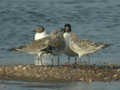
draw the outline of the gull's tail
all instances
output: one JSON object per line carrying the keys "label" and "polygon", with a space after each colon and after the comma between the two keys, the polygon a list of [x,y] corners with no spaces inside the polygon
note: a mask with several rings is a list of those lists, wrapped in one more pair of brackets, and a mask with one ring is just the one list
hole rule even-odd
{"label": "gull's tail", "polygon": [[102,48],[106,48],[112,45],[113,44],[104,44],[104,47]]}
{"label": "gull's tail", "polygon": [[16,48],[10,48],[9,51],[22,51],[23,48],[25,48],[25,46],[20,46]]}
{"label": "gull's tail", "polygon": [[96,46],[98,50],[103,48],[103,49],[108,47],[112,45],[112,44],[99,43],[96,43]]}

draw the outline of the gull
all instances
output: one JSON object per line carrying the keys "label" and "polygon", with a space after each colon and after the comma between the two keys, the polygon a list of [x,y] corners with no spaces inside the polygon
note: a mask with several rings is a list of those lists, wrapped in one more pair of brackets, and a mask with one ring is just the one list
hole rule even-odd
{"label": "gull", "polygon": [[64,30],[63,38],[64,36],[66,46],[64,50],[64,54],[68,56],[68,63],[70,63],[70,57],[75,57],[75,62],[76,62],[76,58],[77,60],[76,56],[79,56],[77,54],[70,49],[69,44],[70,39],[71,35],[72,34],[70,34],[72,30],[71,29],[71,25],[69,24],[65,24],[64,27],[63,31]]}
{"label": "gull", "polygon": [[52,40],[51,41],[52,47],[58,47],[52,50],[52,55],[57,56],[59,56],[57,57],[58,61],[58,66],[60,63],[59,55],[60,56],[62,54],[63,54],[65,47],[65,41],[63,36],[63,32],[59,30],[55,30],[51,33],[52,35],[51,36]]}
{"label": "gull", "polygon": [[102,43],[100,42],[93,42],[89,40],[85,39],[80,39],[75,33],[71,33],[71,36],[69,44],[71,50],[77,54],[78,54],[79,58],[81,59],[82,56],[88,56],[88,64],[90,64],[90,61],[89,54],[95,53],[97,51],[107,47],[111,45],[109,44]]}
{"label": "gull", "polygon": [[[44,27],[42,26],[37,27],[35,30],[33,30],[34,33],[35,31],[34,40],[38,40],[42,39],[49,36],[48,35],[46,32]],[[35,65],[37,65],[41,64],[38,59],[36,60],[35,61]],[[48,55],[46,54],[45,54],[43,55]],[[38,55],[37,58],[39,57]]]}
{"label": "gull", "polygon": [[76,61],[76,57],[78,56],[77,53],[76,53],[73,51],[72,50],[69,46],[70,36],[70,32],[65,32],[64,35],[65,42],[66,46],[64,50],[64,54],[68,56],[68,63],[70,63],[70,57],[75,57],[75,63]]}
{"label": "gull", "polygon": [[10,49],[11,51],[15,51],[27,53],[33,55],[38,55],[39,56],[38,61],[39,59],[42,65],[42,61],[41,56],[47,53],[49,53],[55,56],[58,56],[62,54],[65,47],[65,42],[63,37],[63,33],[62,32],[58,30],[53,30],[55,31],[51,32],[49,36],[39,40],[33,41],[30,43],[26,45],[18,46],[20,47]]}

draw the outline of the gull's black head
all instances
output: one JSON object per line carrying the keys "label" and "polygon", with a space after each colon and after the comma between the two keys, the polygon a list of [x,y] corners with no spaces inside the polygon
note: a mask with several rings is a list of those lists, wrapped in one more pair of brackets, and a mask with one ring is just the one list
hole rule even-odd
{"label": "gull's black head", "polygon": [[64,32],[71,32],[71,25],[69,24],[65,24],[64,27]]}

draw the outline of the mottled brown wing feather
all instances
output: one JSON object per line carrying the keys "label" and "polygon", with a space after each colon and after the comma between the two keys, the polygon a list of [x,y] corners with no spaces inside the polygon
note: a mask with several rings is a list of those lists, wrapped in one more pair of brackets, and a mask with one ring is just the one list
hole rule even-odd
{"label": "mottled brown wing feather", "polygon": [[41,50],[47,48],[48,46],[49,41],[50,41],[49,37],[47,37],[40,40],[34,41],[26,45],[26,47],[32,49],[30,48],[34,49],[38,49]]}
{"label": "mottled brown wing feather", "polygon": [[49,44],[50,45],[60,50],[65,48],[65,42],[63,37],[63,33],[59,32],[61,33],[57,33],[56,36],[56,38],[52,39]]}
{"label": "mottled brown wing feather", "polygon": [[91,46],[96,47],[96,43],[93,42],[89,40],[84,39],[84,40],[77,39],[73,39],[73,42],[77,44],[78,46],[83,48],[84,49],[85,49]]}

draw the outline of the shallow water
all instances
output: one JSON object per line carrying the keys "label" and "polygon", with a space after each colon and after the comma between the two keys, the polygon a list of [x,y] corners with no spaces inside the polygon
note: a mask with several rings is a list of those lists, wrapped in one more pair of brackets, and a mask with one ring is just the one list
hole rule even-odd
{"label": "shallow water", "polygon": [[[22,90],[20,89],[25,90],[119,90],[120,88],[119,84],[120,82],[103,82],[105,83],[101,82],[94,82],[90,83],[82,82],[63,82],[65,83],[61,82],[56,82],[52,83],[54,82],[49,83],[51,82],[46,83],[42,83],[36,82],[32,83],[34,82],[22,82],[10,81],[6,81],[5,80],[4,85],[6,85],[6,88],[3,89],[8,90],[12,89],[17,90]],[[2,89],[1,87],[0,90]],[[2,84],[3,86],[3,83]]]}
{"label": "shallow water", "polygon": [[[57,29],[62,28],[65,23],[69,23],[72,24],[72,28],[73,32],[77,33],[80,37],[81,38],[92,40],[96,42],[98,41],[103,42],[110,43],[114,44],[110,47],[100,51],[92,55],[91,54],[92,62],[93,63],[111,63],[120,64],[120,32],[120,1],[118,0],[0,0],[0,64],[33,64],[33,61],[34,57],[26,54],[22,53],[9,52],[8,49],[14,47],[31,42],[33,39],[33,34],[35,34],[30,31],[34,30],[37,25],[44,25],[47,31],[49,32],[54,29]],[[71,85],[67,85],[61,88],[53,88],[56,90],[75,90],[73,89],[80,90],[89,90],[87,89],[96,90],[102,90],[100,89],[107,90],[107,89],[114,90],[112,89],[117,90],[120,88],[117,82],[109,83],[104,83],[99,82],[90,84],[84,83],[76,83]],[[7,87],[6,90],[12,89],[21,90],[21,88],[26,90],[37,90],[37,88],[32,88],[19,87],[13,84],[14,85],[8,85],[8,89]],[[50,88],[46,88],[46,90],[54,90],[49,87]]]}

